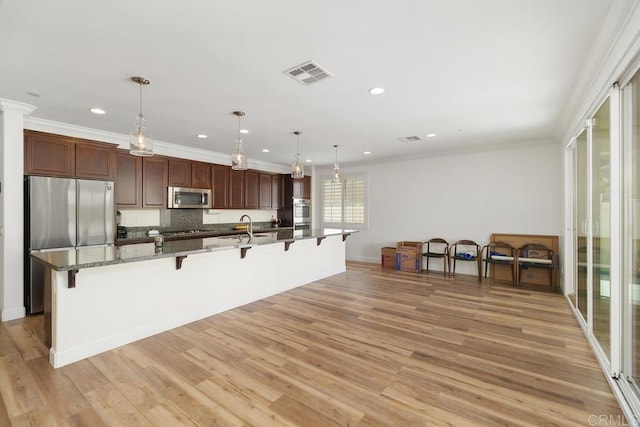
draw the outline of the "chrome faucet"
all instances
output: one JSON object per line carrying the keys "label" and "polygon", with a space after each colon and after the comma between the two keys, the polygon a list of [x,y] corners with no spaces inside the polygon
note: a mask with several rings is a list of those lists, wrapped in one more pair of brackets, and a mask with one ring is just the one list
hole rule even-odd
{"label": "chrome faucet", "polygon": [[251,241],[253,237],[253,231],[252,220],[250,216],[246,214],[244,214],[240,217],[239,222],[243,222],[244,218],[246,217],[249,221],[249,225],[247,231],[247,232],[249,236],[249,240]]}

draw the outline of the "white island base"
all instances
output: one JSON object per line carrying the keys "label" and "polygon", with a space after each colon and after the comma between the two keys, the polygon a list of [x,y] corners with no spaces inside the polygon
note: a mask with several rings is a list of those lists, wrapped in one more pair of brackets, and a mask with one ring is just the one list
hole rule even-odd
{"label": "white island base", "polygon": [[184,259],[179,270],[176,265],[176,258],[171,257],[80,269],[75,277],[75,288],[68,287],[69,271],[51,271],[51,334],[50,363],[57,368],[117,347],[281,292],[326,277],[345,271],[345,243],[341,234],[318,240],[314,238],[294,241],[286,252],[284,243],[277,243],[254,246],[247,250],[245,258],[241,260],[241,249],[235,249],[192,254]]}

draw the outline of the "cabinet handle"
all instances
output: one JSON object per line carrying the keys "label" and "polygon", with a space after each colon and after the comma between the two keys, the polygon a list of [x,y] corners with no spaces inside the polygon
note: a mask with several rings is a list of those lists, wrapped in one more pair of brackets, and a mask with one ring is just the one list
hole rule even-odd
{"label": "cabinet handle", "polygon": [[596,220],[594,220],[593,223],[595,231],[594,230],[593,235],[597,236],[599,233],[599,222]]}

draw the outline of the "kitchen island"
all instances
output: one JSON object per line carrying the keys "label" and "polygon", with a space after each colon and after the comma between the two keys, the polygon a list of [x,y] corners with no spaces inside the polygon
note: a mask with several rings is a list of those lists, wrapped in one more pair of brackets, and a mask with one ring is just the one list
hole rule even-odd
{"label": "kitchen island", "polygon": [[54,367],[59,367],[148,336],[234,308],[316,280],[345,271],[345,239],[353,230],[321,229],[298,234],[290,230],[256,234],[250,241],[247,235],[201,238],[165,242],[161,249],[150,243],[103,247],[89,247],[31,254],[33,258],[45,264],[51,271],[45,287],[45,330],[50,349],[49,360]]}

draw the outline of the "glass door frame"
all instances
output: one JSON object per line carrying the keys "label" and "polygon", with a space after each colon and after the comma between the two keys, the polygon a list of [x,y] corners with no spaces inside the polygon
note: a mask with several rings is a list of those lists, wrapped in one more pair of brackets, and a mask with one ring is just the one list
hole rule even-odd
{"label": "glass door frame", "polygon": [[[620,374],[618,384],[627,403],[632,409],[635,414],[640,414],[640,396],[636,388],[632,385],[633,377],[633,319],[632,312],[633,304],[632,267],[634,263],[632,259],[633,244],[632,239],[624,238],[619,246],[623,255],[619,257],[619,274],[618,278],[622,288],[620,306],[622,311],[620,318],[621,323],[619,339],[620,363]],[[631,183],[633,178],[632,169],[632,153],[634,140],[633,117],[634,112],[631,80],[639,70],[637,66],[623,82],[620,96],[622,112],[620,119],[622,123],[622,143],[620,154],[621,173],[616,178],[622,183]],[[625,202],[632,199],[633,195],[631,186],[619,184],[619,190],[622,219],[620,229],[621,235],[629,236],[633,229],[633,212],[631,208],[631,203]]]}
{"label": "glass door frame", "polygon": [[[566,227],[567,234],[565,244],[565,295],[574,295],[574,300],[569,299],[579,322],[603,370],[616,379],[620,373],[622,357],[622,319],[621,252],[622,235],[621,222],[621,132],[620,123],[621,101],[619,85],[615,85],[603,95],[601,101],[590,110],[589,118],[585,120],[585,126],[579,130],[566,146],[565,164],[566,168],[565,181],[567,186]],[[592,216],[593,196],[593,140],[591,120],[608,99],[610,103],[610,183],[611,187],[610,218],[611,258],[610,275],[610,308],[611,312],[610,323],[610,341],[611,351],[608,355],[604,353],[593,332],[593,251],[594,225]],[[587,241],[587,318],[584,319],[578,308],[577,265],[578,260],[576,243],[584,224],[576,224],[577,200],[576,182],[577,178],[577,138],[583,131],[587,131],[587,161],[586,210],[587,220],[585,225]]]}

